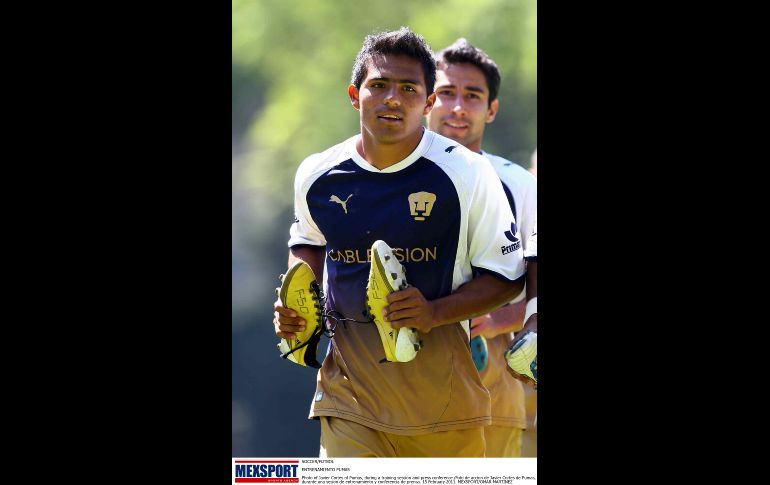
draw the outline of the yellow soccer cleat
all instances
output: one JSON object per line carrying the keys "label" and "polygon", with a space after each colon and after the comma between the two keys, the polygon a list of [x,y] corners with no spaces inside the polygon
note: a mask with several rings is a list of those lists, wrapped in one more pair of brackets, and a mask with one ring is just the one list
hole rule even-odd
{"label": "yellow soccer cleat", "polygon": [[290,267],[285,275],[281,275],[281,287],[276,289],[277,295],[280,299],[282,306],[293,310],[306,321],[305,331],[296,334],[296,339],[291,340],[281,339],[278,345],[282,357],[303,366],[321,367],[316,358],[316,350],[323,328],[324,321],[322,310],[322,293],[312,270],[308,264],[303,261],[299,260]]}
{"label": "yellow soccer cleat", "polygon": [[404,289],[408,286],[405,277],[405,267],[399,263],[392,250],[384,241],[378,240],[373,243],[371,250],[371,263],[366,295],[367,307],[370,317],[374,320],[384,348],[386,361],[395,362],[407,362],[413,360],[422,345],[419,334],[415,329],[409,328],[394,329],[382,316],[382,309],[388,305],[386,298],[392,292]]}
{"label": "yellow soccer cleat", "polygon": [[526,378],[530,382],[537,388],[537,332],[529,332],[504,352],[504,356],[508,365],[508,370],[512,375]]}

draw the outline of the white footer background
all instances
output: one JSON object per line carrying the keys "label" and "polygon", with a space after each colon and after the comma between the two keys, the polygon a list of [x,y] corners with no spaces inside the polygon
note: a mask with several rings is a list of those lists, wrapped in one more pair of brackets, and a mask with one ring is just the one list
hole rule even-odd
{"label": "white footer background", "polygon": [[418,485],[439,484],[443,485],[515,483],[513,484],[537,484],[537,458],[233,458],[232,484],[249,483],[303,483],[309,485],[337,485],[360,484],[391,485]]}

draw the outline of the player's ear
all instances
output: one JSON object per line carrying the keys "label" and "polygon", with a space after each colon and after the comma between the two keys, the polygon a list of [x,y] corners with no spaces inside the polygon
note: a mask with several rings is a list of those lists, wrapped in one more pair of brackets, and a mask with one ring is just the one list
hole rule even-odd
{"label": "player's ear", "polygon": [[434,92],[427,97],[426,104],[423,114],[427,116],[432,109],[432,108],[435,102],[436,97],[436,93]]}
{"label": "player's ear", "polygon": [[348,88],[348,93],[351,103],[356,110],[360,110],[359,91],[353,84],[350,84]]}
{"label": "player's ear", "polygon": [[487,114],[486,119],[486,123],[491,123],[495,118],[499,108],[499,101],[500,100],[496,99],[490,103]]}

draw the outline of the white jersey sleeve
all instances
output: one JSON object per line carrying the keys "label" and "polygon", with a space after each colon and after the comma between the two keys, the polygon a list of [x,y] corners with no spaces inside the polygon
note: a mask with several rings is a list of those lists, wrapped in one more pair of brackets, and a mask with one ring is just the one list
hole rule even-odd
{"label": "white jersey sleeve", "polygon": [[307,194],[310,187],[320,176],[337,162],[340,156],[344,157],[345,141],[321,153],[314,154],[306,158],[300,165],[295,176],[294,189],[294,203],[295,219],[290,228],[290,238],[287,244],[290,248],[297,245],[325,246],[327,242],[325,237],[314,220],[308,207]]}
{"label": "white jersey sleeve", "polygon": [[524,253],[524,257],[529,260],[537,260],[537,217],[535,214],[535,221],[534,226],[531,232],[527,238],[527,246]]}
{"label": "white jersey sleeve", "polygon": [[[527,253],[528,238],[536,221],[537,207],[537,179],[520,165],[498,156],[485,152],[481,152],[491,163],[504,186],[507,197],[515,212],[517,226],[522,236],[525,258]],[[522,292],[519,296],[513,299],[510,303],[516,303],[524,300],[526,292]]]}
{"label": "white jersey sleeve", "polygon": [[537,179],[520,165],[498,156],[484,152],[484,156],[491,162],[500,179],[513,197],[517,225],[523,237],[525,252],[528,244],[529,235],[532,234],[537,212]]}
{"label": "white jersey sleeve", "polygon": [[[517,278],[524,274],[523,254],[520,245],[521,235],[497,176],[491,165],[487,163],[480,163],[480,175],[476,178],[471,197],[471,204],[469,212],[469,253],[473,267],[489,270],[513,279]],[[514,253],[515,257],[505,258],[509,253]]]}
{"label": "white jersey sleeve", "polygon": [[522,170],[526,176],[525,180],[531,181],[524,186],[522,197],[521,209],[517,208],[517,218],[523,238],[524,250],[526,252],[529,241],[529,235],[531,235],[535,227],[537,214],[537,186],[536,179],[528,172],[522,168]]}
{"label": "white jersey sleeve", "polygon": [[[479,154],[475,153],[445,137],[435,135],[436,140],[427,156],[433,160],[450,176],[460,196],[461,211],[468,215],[464,219],[463,238],[458,242],[455,283],[454,288],[471,279],[474,269],[490,272],[512,281],[521,277],[525,271],[520,232],[516,226],[515,219],[497,174],[488,160]],[[448,149],[449,155],[444,154]]]}

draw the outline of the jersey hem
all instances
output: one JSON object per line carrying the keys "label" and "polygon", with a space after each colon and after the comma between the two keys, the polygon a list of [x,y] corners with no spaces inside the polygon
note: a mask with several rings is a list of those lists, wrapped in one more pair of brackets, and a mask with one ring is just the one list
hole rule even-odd
{"label": "jersey hem", "polygon": [[515,418],[497,417],[493,416],[491,419],[491,425],[495,426],[510,427],[522,429],[527,429],[527,425],[526,420],[519,418]]}
{"label": "jersey hem", "polygon": [[356,414],[332,409],[313,409],[309,415],[309,419],[316,419],[322,416],[335,417],[348,420],[379,431],[401,435],[417,435],[437,432],[467,429],[486,426],[492,424],[490,417],[486,416],[448,422],[434,423],[425,425],[405,426],[397,426],[384,424]]}

